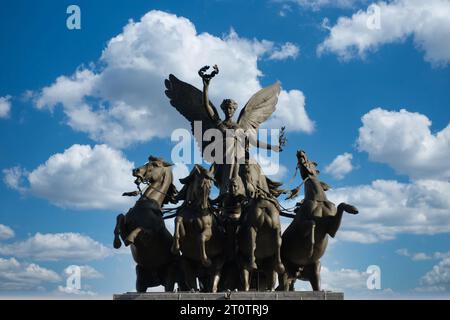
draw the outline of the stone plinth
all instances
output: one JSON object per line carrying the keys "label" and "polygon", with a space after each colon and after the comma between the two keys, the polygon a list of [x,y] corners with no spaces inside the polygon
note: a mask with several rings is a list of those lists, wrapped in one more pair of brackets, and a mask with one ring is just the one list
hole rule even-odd
{"label": "stone plinth", "polygon": [[123,294],[113,294],[113,300],[343,300],[345,295],[341,292],[329,292],[323,291],[319,292],[305,291],[299,291],[297,292],[242,292],[220,293],[200,293],[180,292],[176,293],[168,292],[162,292],[136,293],[130,292]]}

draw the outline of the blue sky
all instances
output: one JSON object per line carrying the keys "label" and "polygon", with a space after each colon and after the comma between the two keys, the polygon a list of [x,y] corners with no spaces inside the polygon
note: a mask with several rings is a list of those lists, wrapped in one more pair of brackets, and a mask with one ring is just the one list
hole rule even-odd
{"label": "blue sky", "polygon": [[[108,298],[114,293],[133,290],[134,264],[127,251],[114,252],[111,247],[115,216],[130,206],[130,202],[119,195],[132,187],[130,169],[144,163],[150,153],[169,159],[174,142],[170,140],[170,131],[188,124],[171,109],[163,94],[163,80],[170,72],[199,86],[197,71],[202,65],[218,63],[222,71],[211,84],[212,100],[218,104],[224,98],[232,97],[242,105],[258,89],[279,80],[283,90],[277,112],[268,125],[277,128],[286,123],[288,144],[280,156],[281,170],[276,177],[287,184],[295,171],[295,150],[304,149],[320,166],[322,179],[334,187],[328,194],[334,202],[347,201],[360,207],[360,216],[345,216],[342,228],[322,261],[324,286],[333,290],[343,290],[350,298],[428,298],[449,296],[450,241],[450,126],[450,1],[396,0],[368,8],[372,1],[309,1],[303,0],[255,1],[132,1],[4,1],[0,4],[0,167],[2,171],[0,219],[0,296],[20,296],[77,297],[57,288],[65,286],[65,268],[73,264],[87,266],[82,291],[87,297]],[[382,290],[371,291],[366,288],[366,268],[371,265],[381,266]],[[66,9],[72,3],[81,8],[81,30],[68,30]],[[369,28],[365,23],[380,8],[380,28]],[[176,174],[181,177],[188,168],[179,164]]]}

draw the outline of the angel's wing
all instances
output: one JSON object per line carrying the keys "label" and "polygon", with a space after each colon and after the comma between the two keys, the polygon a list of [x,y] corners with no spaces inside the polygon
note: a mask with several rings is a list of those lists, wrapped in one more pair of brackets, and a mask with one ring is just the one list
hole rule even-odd
{"label": "angel's wing", "polygon": [[278,96],[280,92],[280,84],[281,83],[277,82],[272,85],[262,89],[252,96],[245,106],[242,110],[239,116],[238,121],[239,126],[245,130],[250,129],[256,129],[265,121],[272,115],[276,108],[276,104],[278,100]]}
{"label": "angel's wing", "polygon": [[[202,152],[206,146],[213,142],[208,142],[202,141],[203,134],[206,130],[217,127],[216,122],[211,119],[208,114],[203,105],[203,96],[201,91],[193,86],[180,80],[171,74],[168,79],[165,80],[166,91],[165,92],[166,96],[170,99],[170,104],[191,123],[192,132]],[[202,137],[196,137],[194,131],[194,121],[202,121]],[[220,120],[218,113],[216,109],[211,102],[209,102],[215,114],[214,119]]]}

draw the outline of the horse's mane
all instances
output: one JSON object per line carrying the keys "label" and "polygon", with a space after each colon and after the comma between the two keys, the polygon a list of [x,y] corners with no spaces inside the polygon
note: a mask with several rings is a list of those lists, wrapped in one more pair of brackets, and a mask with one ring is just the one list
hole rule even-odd
{"label": "horse's mane", "polygon": [[166,195],[164,199],[163,204],[167,204],[169,203],[176,204],[177,202],[177,196],[178,192],[175,185],[172,183],[171,183],[168,190],[167,189]]}
{"label": "horse's mane", "polygon": [[176,187],[173,183],[173,176],[171,166],[172,165],[164,163],[166,164],[163,164],[165,171],[164,169],[164,174],[162,183],[165,187],[168,184],[167,190],[165,192],[165,197],[163,201],[163,205],[166,204],[170,203],[175,204],[177,203],[177,197],[178,191]]}
{"label": "horse's mane", "polygon": [[282,189],[281,190],[282,183],[274,181],[267,177],[266,178],[267,184],[270,192],[274,197],[278,197],[286,191]]}

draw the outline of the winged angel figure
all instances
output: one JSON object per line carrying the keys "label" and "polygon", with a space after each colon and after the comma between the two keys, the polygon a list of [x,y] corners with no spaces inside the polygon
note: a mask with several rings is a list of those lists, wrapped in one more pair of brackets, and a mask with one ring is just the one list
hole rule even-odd
{"label": "winged angel figure", "polygon": [[173,74],[165,81],[166,93],[170,100],[171,105],[177,109],[191,124],[193,134],[202,151],[203,158],[213,164],[211,169],[217,186],[220,191],[219,196],[220,200],[226,195],[233,194],[235,198],[254,198],[258,195],[265,197],[279,194],[278,188],[281,184],[272,181],[265,177],[258,163],[249,157],[249,151],[250,145],[278,152],[280,151],[285,141],[283,128],[279,141],[279,145],[272,145],[258,140],[256,133],[259,126],[270,117],[275,110],[281,85],[277,82],[261,90],[252,96],[240,113],[237,122],[233,121],[233,117],[238,107],[237,103],[231,99],[224,99],[220,106],[225,116],[225,120],[221,119],[215,107],[208,97],[208,90],[211,79],[220,72],[216,64],[210,74],[205,73],[211,67],[205,66],[199,70],[199,74],[203,81],[203,92],[193,86],[178,79]]}

